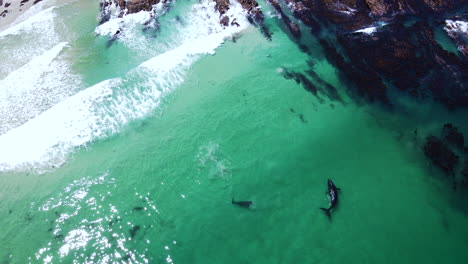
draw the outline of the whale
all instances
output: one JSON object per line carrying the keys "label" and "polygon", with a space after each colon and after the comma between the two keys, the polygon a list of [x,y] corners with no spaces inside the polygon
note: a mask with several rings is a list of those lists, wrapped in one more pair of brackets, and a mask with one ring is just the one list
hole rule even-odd
{"label": "whale", "polygon": [[252,201],[234,201],[234,199],[232,199],[232,204],[234,204],[244,208],[249,208],[252,203]]}
{"label": "whale", "polygon": [[329,208],[319,208],[324,211],[328,217],[331,217],[331,210],[336,207],[336,206],[338,202],[338,190],[339,192],[340,188],[336,187],[332,180],[330,179],[327,180],[328,189],[327,193],[329,197],[330,201],[330,205]]}

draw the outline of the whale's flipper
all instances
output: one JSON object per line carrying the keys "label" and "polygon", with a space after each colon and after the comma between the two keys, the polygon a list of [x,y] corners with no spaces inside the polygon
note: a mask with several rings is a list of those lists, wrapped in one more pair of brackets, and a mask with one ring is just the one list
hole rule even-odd
{"label": "whale's flipper", "polygon": [[328,217],[331,217],[330,210],[331,209],[323,208],[319,208],[324,211]]}

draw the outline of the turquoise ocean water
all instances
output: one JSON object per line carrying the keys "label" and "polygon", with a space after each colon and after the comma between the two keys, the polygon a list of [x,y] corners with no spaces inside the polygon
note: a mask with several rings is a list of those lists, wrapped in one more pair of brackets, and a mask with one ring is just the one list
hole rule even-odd
{"label": "turquoise ocean water", "polygon": [[[127,33],[110,45],[108,36],[95,35],[99,10],[97,1],[44,2],[39,21],[18,27],[18,32],[0,36],[1,56],[0,87],[2,95],[0,149],[0,263],[465,263],[468,256],[468,212],[464,195],[453,191],[440,172],[430,166],[421,152],[422,137],[448,120],[461,121],[465,113],[449,113],[435,105],[419,105],[402,98],[401,110],[391,112],[348,98],[346,86],[318,48],[312,45],[311,56],[305,55],[281,28],[280,21],[267,15],[267,23],[273,34],[272,41],[266,40],[256,27],[247,26],[216,47],[216,52],[195,52],[187,44],[210,38],[218,28],[208,22],[212,16],[209,6],[193,1],[179,1],[159,21],[159,31],[143,33],[139,23],[121,22]],[[337,88],[344,100],[337,103],[321,95],[321,101],[292,80],[285,79],[281,73],[286,69],[308,70],[308,60],[313,61],[312,69],[325,81]],[[329,220],[319,207],[327,207],[326,182],[330,177],[341,189],[339,205]],[[231,205],[232,199],[254,201],[251,209]],[[264,12],[271,9],[263,2]]]}

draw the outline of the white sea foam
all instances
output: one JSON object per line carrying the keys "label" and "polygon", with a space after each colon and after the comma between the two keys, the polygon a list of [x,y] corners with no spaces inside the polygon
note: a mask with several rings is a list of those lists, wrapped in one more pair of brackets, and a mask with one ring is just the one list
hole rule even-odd
{"label": "white sea foam", "polygon": [[444,28],[447,32],[452,32],[450,31],[461,33],[468,35],[468,22],[459,20],[460,21],[447,20],[445,21],[446,25]]}
{"label": "white sea foam", "polygon": [[40,55],[60,42],[59,38],[56,34],[54,20],[56,16],[54,12],[55,7],[52,7],[39,12],[25,20],[0,32],[0,57],[2,60],[0,70],[0,78],[4,77],[28,62],[35,56]]}
{"label": "white sea foam", "polygon": [[148,21],[151,17],[150,12],[146,11],[140,11],[140,12],[132,14],[127,15],[121,18],[113,18],[99,26],[95,29],[95,33],[99,35],[106,35],[111,36],[115,34],[119,29],[132,28],[139,24],[142,24]]}
{"label": "white sea foam", "polygon": [[354,33],[362,33],[366,34],[371,35],[376,32],[377,32],[378,29],[387,25],[387,22],[376,22],[377,26],[373,26],[369,27],[354,31]]}
{"label": "white sea foam", "polygon": [[98,121],[92,112],[90,106],[96,103],[99,103],[99,99],[111,93],[109,88],[111,80],[98,84],[64,100],[30,121],[19,127],[11,130],[0,137],[0,145],[2,150],[0,153],[0,169],[13,169],[26,163],[34,165],[40,165],[45,162],[51,166],[59,166],[64,160],[64,153],[72,147],[81,145],[91,140],[100,131],[92,131]]}
{"label": "white sea foam", "polygon": [[[219,15],[214,10],[214,4],[204,0],[201,4],[195,4],[187,18],[186,26],[181,29],[179,36],[181,40],[176,43],[174,48],[155,57],[143,63],[123,77],[104,81],[82,91],[62,101],[21,126],[13,129],[0,136],[0,170],[7,170],[35,167],[60,166],[65,160],[69,152],[94,140],[111,135],[120,131],[122,127],[130,121],[149,115],[158,107],[164,95],[173,90],[183,82],[185,73],[190,65],[202,54],[213,54],[215,50],[228,37],[239,32],[248,26],[244,11],[236,2],[227,14],[233,19],[235,17],[240,26],[222,27],[219,23]],[[60,46],[50,51],[55,53]]]}
{"label": "white sea foam", "polygon": [[23,31],[29,31],[34,28],[40,27],[43,25],[44,21],[50,20],[54,18],[55,14],[52,12],[55,7],[50,7],[36,14],[28,19],[21,22],[13,26],[9,27],[4,30],[0,32],[0,38],[9,35],[15,35],[19,34]]}
{"label": "white sea foam", "polygon": [[28,63],[22,67],[10,73],[7,77],[0,81],[0,134],[19,126],[64,99],[73,92],[67,87],[79,84],[79,78],[71,73],[68,64],[61,60],[55,60],[59,54],[68,43],[62,42],[51,49],[34,58]]}
{"label": "white sea foam", "polygon": [[368,27],[366,28],[354,31],[354,33],[362,33],[370,35],[376,32],[377,31],[377,27]]}

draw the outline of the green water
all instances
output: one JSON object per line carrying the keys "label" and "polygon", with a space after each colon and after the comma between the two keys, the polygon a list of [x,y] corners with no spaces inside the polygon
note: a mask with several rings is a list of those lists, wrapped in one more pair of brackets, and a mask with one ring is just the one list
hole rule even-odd
{"label": "green water", "polygon": [[[216,54],[203,56],[187,70],[182,84],[165,97],[161,105],[145,118],[134,120],[110,137],[96,140],[74,152],[61,167],[39,175],[35,170],[1,172],[0,177],[0,224],[1,228],[0,263],[363,263],[465,263],[468,256],[468,218],[465,211],[453,200],[458,198],[435,169],[430,167],[420,151],[420,140],[412,135],[414,121],[406,116],[386,113],[373,106],[357,105],[347,98],[344,104],[328,101],[321,103],[299,85],[278,73],[278,68],[306,69],[306,57],[287,36],[272,24],[273,41],[269,42],[254,27],[249,27],[236,42],[228,41],[218,48]],[[76,43],[72,43],[68,54],[86,49],[86,55],[72,60],[73,67],[88,85],[116,76],[122,76],[146,57],[126,60],[119,43],[105,50],[103,40],[90,35],[96,24],[82,24],[76,17]],[[339,205],[330,219],[318,209],[328,205],[325,183],[329,177],[342,189]],[[333,67],[323,59],[315,61],[314,71],[344,94],[344,84],[340,82]],[[233,199],[254,201],[251,210],[231,205]],[[76,7],[88,6],[91,1],[75,2]],[[115,59],[111,64],[103,63],[105,57]],[[89,10],[87,16],[92,17],[97,11]]]}

